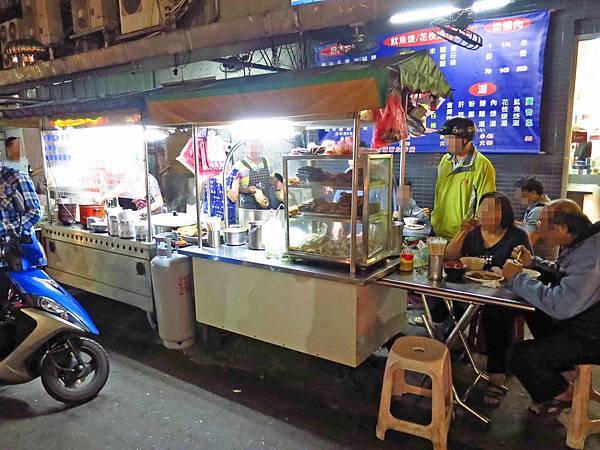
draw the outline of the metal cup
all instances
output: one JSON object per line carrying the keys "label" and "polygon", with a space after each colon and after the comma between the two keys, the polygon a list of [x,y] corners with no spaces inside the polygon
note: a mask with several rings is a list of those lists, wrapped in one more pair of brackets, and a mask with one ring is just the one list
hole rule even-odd
{"label": "metal cup", "polygon": [[391,234],[390,236],[391,240],[390,245],[391,257],[399,257],[402,249],[403,235],[403,230],[404,224],[401,222],[393,221],[391,227]]}
{"label": "metal cup", "polygon": [[428,279],[434,281],[438,281],[442,280],[443,260],[443,255],[435,256],[430,255],[428,261]]}
{"label": "metal cup", "polygon": [[217,248],[221,246],[221,238],[220,231],[218,230],[209,230],[207,235],[207,239],[206,246],[209,247],[213,248]]}

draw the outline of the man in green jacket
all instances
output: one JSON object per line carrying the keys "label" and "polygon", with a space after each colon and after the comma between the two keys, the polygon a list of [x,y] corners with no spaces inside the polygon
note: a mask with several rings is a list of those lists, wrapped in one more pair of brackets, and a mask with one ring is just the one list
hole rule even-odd
{"label": "man in green jacket", "polygon": [[494,167],[486,157],[477,151],[472,142],[477,130],[474,123],[469,118],[455,117],[446,121],[438,133],[444,136],[447,149],[449,154],[443,156],[438,167],[438,175],[436,183],[434,206],[431,219],[433,229],[437,235],[449,240],[459,231],[461,223],[466,219],[475,216],[477,207],[482,196],[487,193],[496,191],[496,175]]}

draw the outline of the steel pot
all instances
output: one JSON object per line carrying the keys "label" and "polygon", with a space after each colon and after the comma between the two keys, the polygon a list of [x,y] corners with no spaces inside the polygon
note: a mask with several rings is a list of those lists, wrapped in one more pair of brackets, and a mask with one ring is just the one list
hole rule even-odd
{"label": "steel pot", "polygon": [[263,221],[253,221],[249,223],[248,239],[248,248],[254,250],[264,250],[265,248],[263,240]]}
{"label": "steel pot", "polygon": [[239,225],[243,228],[248,227],[251,222],[263,222],[267,220],[271,217],[272,213],[271,209],[252,209],[238,208]]}
{"label": "steel pot", "polygon": [[90,224],[91,231],[95,233],[107,233],[108,231],[108,226],[107,222],[94,222]]}
{"label": "steel pot", "polygon": [[65,225],[70,225],[76,222],[77,204],[73,203],[58,203],[58,208],[57,212],[58,216],[58,220]]}
{"label": "steel pot", "polygon": [[158,234],[166,233],[171,232],[180,227],[178,227],[167,225],[153,225],[154,233],[155,235]]}
{"label": "steel pot", "polygon": [[246,243],[248,238],[248,232],[247,228],[237,227],[231,227],[226,229],[222,230],[222,236],[223,234],[225,244],[231,246],[237,246],[242,245]]}

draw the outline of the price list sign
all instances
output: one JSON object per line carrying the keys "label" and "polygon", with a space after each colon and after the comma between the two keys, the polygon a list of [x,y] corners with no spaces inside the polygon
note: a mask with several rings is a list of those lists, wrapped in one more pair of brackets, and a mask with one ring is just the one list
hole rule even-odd
{"label": "price list sign", "polygon": [[[483,37],[484,43],[480,49],[473,51],[456,46],[440,38],[429,29],[421,29],[378,38],[379,48],[372,54],[355,58],[349,58],[338,51],[336,44],[316,46],[316,65],[326,66],[389,57],[407,50],[426,50],[437,63],[453,89],[452,99],[444,101],[436,112],[427,118],[427,128],[439,129],[446,119],[457,116],[467,117],[474,121],[478,129],[474,142],[479,150],[490,153],[535,153],[540,151],[540,113],[543,77],[543,62],[549,19],[548,10],[514,16],[476,21],[470,28]],[[417,138],[412,138],[409,144],[409,152],[445,152],[443,139],[435,133]]]}

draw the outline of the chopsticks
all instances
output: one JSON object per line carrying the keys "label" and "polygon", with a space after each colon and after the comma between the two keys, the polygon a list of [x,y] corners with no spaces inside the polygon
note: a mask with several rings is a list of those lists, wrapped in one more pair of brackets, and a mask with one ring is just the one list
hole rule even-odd
{"label": "chopsticks", "polygon": [[442,238],[430,237],[428,240],[429,255],[434,256],[443,256],[447,245],[447,240]]}
{"label": "chopsticks", "polygon": [[516,262],[521,263],[520,259],[522,254],[522,250],[523,252],[522,248],[517,255],[515,259]]}

